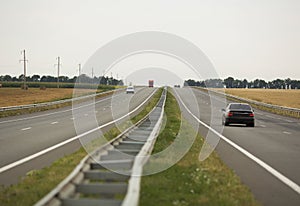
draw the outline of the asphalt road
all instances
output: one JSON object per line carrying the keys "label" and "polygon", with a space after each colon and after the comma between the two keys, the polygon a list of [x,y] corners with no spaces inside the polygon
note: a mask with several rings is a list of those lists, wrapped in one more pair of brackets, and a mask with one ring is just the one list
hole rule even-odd
{"label": "asphalt road", "polygon": [[[74,108],[79,108],[72,111],[72,106],[59,109],[6,118],[0,118],[0,168],[50,147],[73,137],[79,134],[114,120],[123,116],[138,106],[150,96],[154,92],[154,88],[136,88],[135,94],[125,94],[125,91],[116,92],[114,95],[94,100],[96,101],[95,107],[86,102],[75,105]],[[31,161],[4,172],[0,173],[0,184],[8,185],[16,182],[30,170],[37,169],[49,164],[60,157],[75,151],[81,146],[79,139],[59,148]],[[95,121],[90,121],[93,117]],[[76,130],[74,124],[76,125]]]}
{"label": "asphalt road", "polygon": [[[256,126],[252,128],[239,125],[225,127],[222,133],[225,137],[244,149],[264,162],[299,186],[300,184],[300,123],[299,119],[291,118],[273,114],[255,109]],[[225,141],[221,139],[216,148],[217,152],[223,161],[241,178],[242,182],[248,186],[255,196],[258,201],[265,205],[275,206],[278,205],[300,205],[300,194],[296,192],[285,184],[264,168],[232,146]],[[196,89],[192,90],[199,104],[194,103],[186,87],[179,89],[175,89],[189,110],[202,121],[209,125],[212,119],[211,110],[215,112],[216,116],[220,115],[222,105],[220,96],[213,96],[217,102],[213,101],[216,104],[212,106],[212,102],[209,96],[205,93]],[[194,125],[196,120],[184,109],[182,109],[184,116]],[[208,129],[200,125],[199,132],[204,138],[208,133]],[[221,127],[221,119],[212,125],[219,130]],[[200,111],[198,115],[196,111]]]}

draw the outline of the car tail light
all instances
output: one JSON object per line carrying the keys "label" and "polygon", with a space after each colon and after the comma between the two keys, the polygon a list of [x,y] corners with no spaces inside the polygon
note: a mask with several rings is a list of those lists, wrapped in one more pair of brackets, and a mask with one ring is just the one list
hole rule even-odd
{"label": "car tail light", "polygon": [[229,117],[233,116],[233,112],[229,112],[228,115]]}
{"label": "car tail light", "polygon": [[254,113],[250,113],[249,115],[250,117],[254,117]]}

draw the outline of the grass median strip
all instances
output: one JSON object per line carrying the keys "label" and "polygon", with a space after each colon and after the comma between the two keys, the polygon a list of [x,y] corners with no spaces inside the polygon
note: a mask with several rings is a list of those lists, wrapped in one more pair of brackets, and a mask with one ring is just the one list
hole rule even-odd
{"label": "grass median strip", "polygon": [[[69,175],[76,166],[87,154],[85,150],[82,148],[72,154],[71,154],[57,160],[51,166],[44,168],[40,170],[34,170],[28,173],[18,184],[7,187],[1,186],[0,191],[0,206],[26,206],[32,205],[42,198],[52,190],[57,185],[65,178]],[[159,89],[154,95],[150,101],[139,114],[132,118],[131,121],[134,123],[138,122],[141,119],[152,110],[159,100],[163,89]],[[112,139],[121,133],[115,126],[105,134],[105,138],[108,140]]]}
{"label": "grass median strip", "polygon": [[[198,135],[193,145],[187,154],[176,164],[167,170],[157,174],[142,177],[140,203],[141,206],[150,206],[154,205],[158,206],[179,205],[237,205],[252,206],[259,205],[254,198],[252,194],[246,186],[242,184],[238,176],[222,162],[215,152],[207,159],[203,162],[199,162],[198,157],[199,151],[203,144],[203,138]],[[154,153],[161,151],[174,141],[180,128],[181,116],[179,108],[174,97],[171,93],[168,93],[165,110],[167,118],[167,122],[164,129],[160,134],[155,145]],[[194,134],[192,127],[183,133],[188,136]]]}

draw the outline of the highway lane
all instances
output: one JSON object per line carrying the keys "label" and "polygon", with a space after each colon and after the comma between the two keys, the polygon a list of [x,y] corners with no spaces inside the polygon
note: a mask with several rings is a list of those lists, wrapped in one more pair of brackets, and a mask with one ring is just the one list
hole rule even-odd
{"label": "highway lane", "polygon": [[[252,128],[241,126],[230,126],[224,128],[223,135],[235,143],[263,161],[298,185],[300,185],[300,120],[273,114],[255,109],[256,127]],[[247,157],[235,148],[234,148],[224,141],[222,139],[216,148],[217,152],[226,164],[236,172],[240,176],[242,181],[251,189],[257,199],[265,205],[300,205],[300,195],[260,166],[255,162]],[[211,120],[211,102],[209,96],[205,93],[196,89],[192,89],[199,103],[198,105],[191,103],[190,99],[187,95],[186,88],[176,89],[176,91],[187,106],[196,116],[197,108],[200,112],[199,119],[209,125]],[[205,138],[208,130],[200,125],[199,131]],[[212,109],[221,115],[220,106],[223,104],[217,104]],[[221,128],[221,119],[213,126]],[[192,121],[190,115],[184,112],[188,120]],[[218,96],[213,96],[218,101],[223,100]]]}
{"label": "highway lane", "polygon": [[[64,108],[31,114],[0,119],[0,129],[1,133],[0,138],[0,167],[1,167],[28,156],[68,139],[76,136],[76,131],[74,125],[74,121],[76,121],[72,113],[72,107],[66,107]],[[80,124],[80,132],[84,132],[111,121],[124,115],[138,106],[144,101],[154,92],[154,88],[136,88],[136,92],[134,95],[130,94],[125,94],[125,91],[121,91],[116,93],[112,96],[96,99],[95,109],[91,106],[82,107],[84,105],[88,105],[88,102],[81,103],[76,106],[81,106],[79,112],[74,116],[81,119]],[[23,173],[32,169],[36,169],[37,165],[29,165],[27,170],[23,170],[22,175]],[[96,117],[97,121],[97,125],[91,121],[89,121],[91,117]],[[0,173],[0,184],[2,183],[7,184],[5,178],[2,178]],[[78,141],[73,148],[73,151],[79,147]],[[16,181],[7,181],[11,183]]]}

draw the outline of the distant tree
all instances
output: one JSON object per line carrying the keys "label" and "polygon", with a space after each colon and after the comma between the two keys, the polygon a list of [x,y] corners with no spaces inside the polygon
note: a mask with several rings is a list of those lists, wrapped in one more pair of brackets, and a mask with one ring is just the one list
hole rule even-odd
{"label": "distant tree", "polygon": [[13,78],[12,76],[12,81],[14,82],[18,81],[18,79],[15,75]]}
{"label": "distant tree", "polygon": [[12,81],[12,77],[9,75],[5,75],[2,79],[2,81]]}
{"label": "distant tree", "polygon": [[24,75],[22,74],[20,75],[19,75],[18,79],[19,81],[23,81],[24,79]]}
{"label": "distant tree", "polygon": [[248,82],[245,78],[242,82],[242,86],[243,88],[247,88],[248,86]]}
{"label": "distant tree", "polygon": [[281,89],[285,88],[285,84],[284,80],[278,79],[274,80],[273,79],[272,84],[275,86],[273,87],[277,89]]}
{"label": "distant tree", "polygon": [[224,80],[224,84],[226,87],[227,88],[233,88],[234,77],[233,79],[233,77],[229,77],[225,79]]}
{"label": "distant tree", "polygon": [[31,78],[33,82],[39,82],[40,80],[40,75],[36,75],[36,74],[31,77]]}
{"label": "distant tree", "polygon": [[190,79],[184,82],[189,86],[196,86],[196,84],[195,80]]}
{"label": "distant tree", "polygon": [[68,82],[69,81],[69,77],[65,76],[59,76],[59,82]]}

